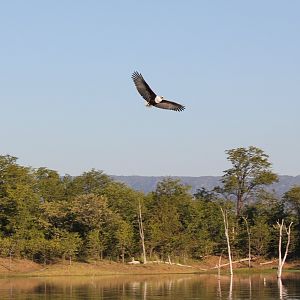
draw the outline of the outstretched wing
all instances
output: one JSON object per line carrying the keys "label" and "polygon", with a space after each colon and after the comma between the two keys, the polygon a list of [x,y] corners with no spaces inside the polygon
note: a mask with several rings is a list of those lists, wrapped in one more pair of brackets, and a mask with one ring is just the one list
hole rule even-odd
{"label": "outstretched wing", "polygon": [[170,101],[166,100],[162,100],[161,102],[156,104],[155,107],[162,108],[160,109],[165,109],[177,111],[182,111],[186,108],[184,106],[175,102]]}
{"label": "outstretched wing", "polygon": [[142,75],[136,71],[132,74],[132,78],[137,89],[139,93],[148,103],[154,101],[156,95],[151,89],[144,79]]}

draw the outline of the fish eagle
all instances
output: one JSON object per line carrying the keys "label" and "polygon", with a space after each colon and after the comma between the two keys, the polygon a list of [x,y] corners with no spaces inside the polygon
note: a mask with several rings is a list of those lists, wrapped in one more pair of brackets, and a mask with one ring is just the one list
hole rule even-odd
{"label": "fish eagle", "polygon": [[146,101],[146,106],[150,106],[149,107],[153,106],[158,108],[171,110],[178,111],[182,111],[186,108],[182,105],[171,101],[165,100],[163,96],[158,96],[154,93],[141,74],[136,71],[132,74],[132,78],[137,89],[139,93]]}

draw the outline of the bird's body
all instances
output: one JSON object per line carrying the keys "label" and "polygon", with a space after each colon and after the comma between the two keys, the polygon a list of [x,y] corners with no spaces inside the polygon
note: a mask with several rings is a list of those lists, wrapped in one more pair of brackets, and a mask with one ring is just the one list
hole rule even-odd
{"label": "bird's body", "polygon": [[150,107],[153,106],[158,108],[172,110],[177,111],[181,111],[185,109],[185,107],[180,104],[171,101],[165,100],[163,96],[159,96],[154,93],[141,74],[135,71],[132,75],[132,78],[137,89],[139,93],[146,101],[146,106]]}
{"label": "bird's body", "polygon": [[156,102],[154,103],[159,103],[163,101],[163,97],[159,96],[156,96],[154,100]]}

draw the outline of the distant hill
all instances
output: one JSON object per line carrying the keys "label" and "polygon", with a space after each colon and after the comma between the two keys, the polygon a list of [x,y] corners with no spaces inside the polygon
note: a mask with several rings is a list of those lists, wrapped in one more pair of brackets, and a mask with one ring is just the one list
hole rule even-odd
{"label": "distant hill", "polygon": [[[155,190],[157,183],[161,181],[166,177],[162,176],[118,176],[112,175],[111,177],[117,181],[124,183],[135,190],[142,191],[145,193],[148,193]],[[203,187],[209,190],[220,184],[221,176],[209,176],[191,177],[171,176],[171,178],[180,179],[182,183],[188,185],[192,187],[191,192],[194,193],[198,189]],[[300,175],[296,176],[289,176],[283,175],[279,177],[279,182],[265,188],[270,191],[274,190],[277,194],[281,196],[293,186],[296,185],[300,185]]]}

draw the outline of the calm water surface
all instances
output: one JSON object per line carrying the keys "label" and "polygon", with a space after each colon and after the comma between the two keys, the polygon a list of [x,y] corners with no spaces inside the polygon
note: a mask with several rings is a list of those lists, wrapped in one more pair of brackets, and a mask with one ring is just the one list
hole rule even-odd
{"label": "calm water surface", "polygon": [[80,277],[24,278],[18,278],[0,279],[0,299],[105,299],[109,300],[113,299],[132,300],[137,299],[150,300],[173,299],[171,300],[193,299],[300,299],[300,273],[291,273],[285,274],[281,281],[276,280],[276,274],[263,274],[248,276],[235,275],[231,281],[230,276],[221,276],[220,281],[216,275],[192,275],[138,276]]}

